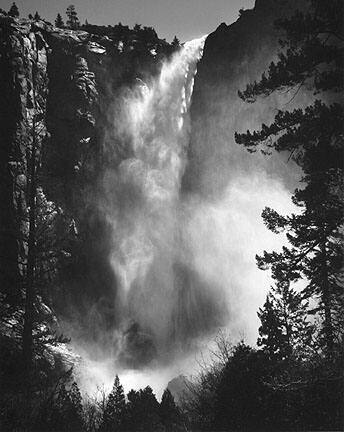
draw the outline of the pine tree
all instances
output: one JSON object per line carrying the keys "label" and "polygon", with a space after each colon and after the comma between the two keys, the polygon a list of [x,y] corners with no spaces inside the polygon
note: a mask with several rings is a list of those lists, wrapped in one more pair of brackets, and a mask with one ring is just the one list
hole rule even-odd
{"label": "pine tree", "polygon": [[276,90],[297,88],[295,96],[302,85],[312,86],[315,94],[333,92],[331,104],[318,100],[304,109],[296,109],[292,111],[279,111],[270,127],[263,124],[260,131],[235,134],[236,141],[253,151],[260,147],[264,153],[264,148],[289,152],[292,159],[301,166],[304,172],[303,182],[306,186],[302,189],[297,189],[293,197],[294,204],[300,208],[301,213],[283,216],[268,208],[263,211],[263,218],[268,228],[274,232],[286,231],[290,246],[284,248],[281,253],[274,252],[270,253],[264,252],[264,256],[258,259],[261,266],[271,267],[273,274],[278,281],[293,282],[304,278],[309,282],[302,293],[304,297],[312,300],[317,305],[308,313],[315,313],[322,318],[322,327],[319,342],[325,346],[328,353],[332,353],[335,341],[341,332],[341,317],[343,312],[342,265],[343,251],[341,245],[343,238],[343,197],[341,193],[343,166],[343,131],[344,113],[341,101],[336,95],[343,87],[342,71],[343,61],[343,2],[338,0],[329,3],[322,0],[312,0],[312,11],[305,13],[297,12],[293,17],[277,22],[286,33],[286,39],[280,43],[286,51],[280,53],[278,62],[270,65],[267,75],[263,74],[261,80],[248,85],[239,95],[245,101],[254,102],[258,96],[268,96]]}
{"label": "pine tree", "polygon": [[[70,219],[60,207],[47,199],[43,191],[43,185],[46,181],[42,170],[43,148],[49,138],[45,125],[47,89],[47,71],[39,60],[43,48],[37,38],[35,43],[33,38],[33,52],[28,61],[27,67],[31,80],[27,89],[27,101],[31,114],[23,119],[21,126],[21,137],[17,144],[22,149],[21,153],[14,146],[11,156],[17,166],[16,173],[21,173],[22,181],[13,183],[13,197],[16,203],[16,209],[13,213],[13,225],[8,225],[12,230],[2,236],[2,247],[4,252],[10,234],[18,246],[15,254],[0,256],[1,275],[0,290],[0,325],[2,329],[10,328],[11,336],[4,339],[13,340],[13,344],[7,346],[3,344],[3,337],[7,332],[2,331],[0,354],[1,403],[6,399],[13,407],[12,420],[30,422],[36,414],[38,406],[49,392],[54,393],[57,382],[61,377],[57,371],[59,363],[52,360],[55,355],[51,347],[67,341],[63,338],[55,337],[56,319],[51,309],[52,287],[62,262],[66,262],[68,252],[65,248],[70,239]],[[19,267],[18,277],[12,278],[11,270]],[[10,59],[2,59],[2,65],[9,68]],[[8,258],[14,263],[8,267]],[[8,272],[3,272],[6,267],[11,268]],[[13,390],[16,397],[13,405]],[[20,428],[19,422],[15,428]]]}
{"label": "pine tree", "polygon": [[263,308],[260,308],[258,312],[258,316],[261,322],[261,326],[259,328],[259,334],[260,336],[257,341],[257,345],[263,347],[263,351],[267,353],[270,359],[278,358],[282,357],[285,350],[285,340],[282,329],[282,325],[280,317],[274,306],[273,301],[271,298],[271,295],[267,295]]}
{"label": "pine tree", "polygon": [[264,306],[259,309],[258,316],[261,322],[259,329],[259,337],[257,343],[268,355],[270,359],[280,360],[289,358],[293,354],[299,358],[307,350],[310,343],[313,329],[311,325],[307,320],[307,311],[308,303],[302,300],[302,296],[290,287],[289,282],[282,281],[276,283],[267,296]]}
{"label": "pine tree", "polygon": [[117,374],[114,381],[113,387],[108,397],[104,413],[103,420],[101,427],[101,431],[116,430],[120,430],[123,424],[123,419],[126,405],[124,391]]}
{"label": "pine tree", "polygon": [[323,0],[310,0],[311,8],[306,12],[298,11],[289,18],[277,20],[276,26],[284,32],[285,36],[280,42],[282,49],[278,55],[279,60],[270,64],[267,74],[263,73],[260,81],[248,84],[245,90],[237,92],[241,98],[249,102],[255,102],[258,96],[267,96],[277,90],[299,87],[306,83],[313,87],[316,94],[320,92],[330,90],[337,92],[343,90],[343,78],[342,74],[343,62],[343,16],[344,6],[342,0],[334,0],[330,2]]}
{"label": "pine tree", "polygon": [[60,13],[58,13],[56,18],[55,21],[55,26],[59,28],[63,28],[64,27],[64,23],[62,17]]}
{"label": "pine tree", "polygon": [[263,269],[271,268],[273,277],[278,280],[295,282],[302,279],[307,280],[307,285],[302,290],[303,299],[310,299],[316,304],[308,313],[319,314],[323,322],[319,341],[331,353],[336,338],[340,336],[342,328],[343,296],[341,282],[343,268],[342,267],[343,252],[342,247],[343,236],[342,229],[342,219],[343,205],[342,200],[338,198],[338,186],[342,181],[330,171],[318,174],[309,180],[305,189],[296,191],[293,199],[295,203],[303,209],[302,213],[283,217],[273,210],[266,207],[263,213],[264,220],[269,229],[276,233],[282,230],[286,231],[290,246],[283,248],[282,252],[264,252],[263,256],[257,257],[259,267]]}
{"label": "pine tree", "polygon": [[8,15],[14,17],[14,18],[18,18],[19,16],[19,10],[15,2],[13,2],[11,7],[8,13]]}
{"label": "pine tree", "polygon": [[[231,355],[221,373],[219,378],[219,382],[215,388],[215,394],[212,402],[214,406],[211,411],[212,421],[206,430],[213,431],[239,431],[272,430],[265,426],[267,409],[272,409],[267,404],[267,391],[264,383],[267,373],[266,368],[267,364],[266,357],[261,351],[256,351],[241,341],[240,343],[235,346]],[[205,417],[199,427],[201,431],[205,423],[209,420]]]}
{"label": "pine tree", "polygon": [[39,11],[36,11],[34,16],[34,20],[37,21],[41,20],[41,18],[38,12]]}
{"label": "pine tree", "polygon": [[[35,55],[32,59],[32,82],[30,98],[34,115],[28,117],[25,122],[28,133],[22,144],[26,146],[25,178],[25,185],[16,185],[16,193],[20,192],[22,212],[18,211],[16,224],[21,228],[16,232],[17,242],[25,245],[22,255],[15,258],[23,269],[22,277],[17,282],[21,291],[21,297],[13,302],[1,283],[0,288],[0,294],[5,314],[0,316],[0,321],[7,321],[11,316],[11,330],[18,340],[21,339],[22,361],[20,369],[22,375],[22,387],[27,396],[28,405],[31,400],[30,390],[33,385],[37,387],[37,363],[44,364],[46,357],[46,346],[67,341],[62,337],[56,338],[54,333],[51,329],[53,325],[56,329],[55,317],[47,305],[51,305],[51,285],[62,263],[66,261],[70,240],[72,236],[71,228],[74,223],[67,214],[63,212],[61,208],[47,199],[43,191],[42,160],[42,148],[47,137],[45,123],[47,88],[47,77],[45,71],[38,67],[39,48],[36,44]],[[14,283],[11,289],[16,289]]]}
{"label": "pine tree", "polygon": [[[33,73],[32,77],[33,89],[33,101],[34,115],[32,116],[31,139],[31,144],[28,149],[28,192],[27,201],[29,209],[28,214],[27,262],[25,280],[25,302],[24,319],[22,335],[22,346],[25,376],[27,380],[26,385],[28,393],[30,390],[30,377],[32,373],[32,364],[34,356],[34,343],[33,338],[35,323],[35,305],[37,297],[36,277],[36,255],[37,225],[36,221],[37,201],[37,188],[39,164],[39,155],[43,139],[41,131],[38,129],[42,128],[41,121],[44,117],[45,107],[45,102],[38,90],[42,88],[38,86],[39,80],[37,70],[33,65]],[[36,60],[38,62],[38,50],[36,46]]]}
{"label": "pine tree", "polygon": [[179,411],[176,405],[173,397],[170,391],[166,388],[163,393],[162,398],[160,405],[160,411],[163,425],[164,425],[166,432],[172,431],[176,431],[181,425],[181,416]]}
{"label": "pine tree", "polygon": [[83,421],[82,420],[82,398],[77,383],[74,381],[68,393],[69,402],[67,419],[68,417],[68,424],[69,430],[76,432],[83,429],[82,426]]}
{"label": "pine tree", "polygon": [[50,427],[57,431],[80,432],[83,430],[82,410],[82,398],[77,384],[74,381],[69,390],[66,389],[65,385],[61,386],[58,392],[57,398],[50,421],[49,430],[51,430]]}
{"label": "pine tree", "polygon": [[178,36],[174,36],[174,38],[171,44],[174,49],[178,49],[180,46],[180,42],[178,38],[176,37]]}
{"label": "pine tree", "polygon": [[79,28],[80,25],[76,10],[74,5],[69,5],[66,11],[66,14],[68,18],[67,23],[66,23],[69,28],[74,30]]}
{"label": "pine tree", "polygon": [[132,390],[127,394],[128,402],[126,411],[125,430],[141,430],[147,432],[156,432],[163,431],[163,426],[160,417],[160,407],[152,390],[148,385],[145,389],[137,391]]}

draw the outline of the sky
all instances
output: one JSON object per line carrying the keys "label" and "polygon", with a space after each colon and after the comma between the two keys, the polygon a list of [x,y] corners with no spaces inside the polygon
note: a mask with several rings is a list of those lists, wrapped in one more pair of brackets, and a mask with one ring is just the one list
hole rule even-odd
{"label": "sky", "polygon": [[[175,34],[182,42],[196,38],[213,31],[223,22],[230,24],[238,18],[238,12],[241,7],[245,9],[254,7],[254,0],[16,0],[21,16],[25,17],[30,13],[34,14],[37,9],[41,17],[53,22],[58,12],[65,18],[65,10],[71,4],[75,5],[81,24],[87,19],[90,24],[112,25],[120,22],[131,27],[136,23],[154,27],[160,37],[171,41]],[[12,0],[0,0],[0,8],[7,11],[12,4]]]}

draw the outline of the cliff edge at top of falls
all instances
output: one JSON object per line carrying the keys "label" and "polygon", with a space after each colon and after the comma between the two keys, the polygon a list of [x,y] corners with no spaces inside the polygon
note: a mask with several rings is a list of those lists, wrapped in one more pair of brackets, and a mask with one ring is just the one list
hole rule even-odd
{"label": "cliff edge at top of falls", "polygon": [[[242,90],[249,83],[259,79],[272,61],[277,59],[280,39],[282,35],[275,25],[276,19],[290,16],[298,7],[305,8],[305,3],[298,0],[258,0],[253,9],[242,10],[237,21],[229,25],[223,23],[212,33],[206,39],[202,58],[199,62],[194,87],[190,111],[191,119],[191,134],[188,163],[183,181],[183,189],[186,193],[194,192],[211,197],[218,197],[227,186],[231,177],[239,176],[240,172],[256,171],[258,166],[272,175],[286,170],[283,163],[275,157],[269,159],[255,155],[248,158],[246,150],[234,143],[234,132],[257,128],[264,122],[269,123],[277,109],[282,107],[291,98],[290,94],[283,95],[276,93],[265,99],[261,98],[256,104],[247,104],[238,97],[238,90]],[[300,91],[297,100],[302,103],[308,95]],[[282,181],[289,182],[287,174]],[[213,172],[222,173],[215,176]]]}
{"label": "cliff edge at top of falls", "polygon": [[248,64],[253,61],[258,54],[266,57],[266,52],[269,51],[272,58],[276,56],[278,45],[278,39],[281,35],[275,25],[275,21],[280,18],[287,17],[300,6],[300,0],[257,0],[253,9],[242,9],[239,17],[237,21],[229,25],[221,23],[215,31],[208,35],[205,43],[203,56],[198,68],[198,79],[204,74],[207,75],[207,83],[210,85],[212,80],[219,84],[219,81],[229,81],[236,70],[243,62],[247,62],[248,72],[248,79],[254,79],[260,75],[265,63],[265,58],[260,59],[261,65]]}
{"label": "cliff edge at top of falls", "polygon": [[[302,0],[257,0],[253,9],[241,10],[238,20],[230,25],[223,23],[212,33],[210,33],[206,39],[202,58],[199,62],[193,97],[198,99],[198,93],[202,93],[202,86],[219,86],[223,83],[231,85],[234,78],[238,82],[238,75],[241,74],[241,86],[260,77],[272,59],[276,59],[279,46],[278,41],[282,34],[276,27],[275,23],[277,19],[290,16],[295,10],[304,8],[306,3]],[[198,101],[193,104],[193,108],[197,107]]]}
{"label": "cliff edge at top of falls", "polygon": [[[95,146],[101,147],[100,143],[107,142],[113,138],[106,135],[110,106],[113,102],[117,90],[124,85],[131,85],[137,78],[156,73],[162,56],[172,53],[171,45],[158,37],[152,28],[146,28],[135,31],[123,25],[105,27],[88,25],[78,30],[58,28],[43,20],[17,19],[0,13],[0,36],[1,92],[2,98],[0,124],[1,134],[6,143],[3,149],[8,156],[21,138],[24,142],[27,135],[27,120],[32,109],[32,90],[44,99],[43,118],[50,137],[45,143],[47,162],[51,162],[51,158],[56,158],[52,163],[55,175],[63,177],[67,182],[75,180],[75,167],[80,161],[84,145],[83,139],[90,138]],[[36,88],[33,79],[33,73],[38,70]],[[118,146],[119,152],[124,150]]]}

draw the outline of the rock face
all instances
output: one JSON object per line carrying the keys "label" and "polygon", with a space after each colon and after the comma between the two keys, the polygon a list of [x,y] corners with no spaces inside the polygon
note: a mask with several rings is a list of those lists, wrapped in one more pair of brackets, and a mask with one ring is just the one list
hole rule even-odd
{"label": "rock face", "polygon": [[[86,308],[93,301],[98,301],[104,295],[111,299],[114,294],[115,279],[108,263],[108,234],[106,221],[100,216],[96,198],[96,190],[106,164],[116,164],[126,150],[113,131],[112,121],[116,111],[116,95],[120,93],[122,84],[130,85],[145,74],[154,74],[158,67],[161,56],[172,52],[170,45],[159,39],[152,28],[144,28],[135,32],[122,25],[113,28],[113,35],[109,37],[104,34],[108,29],[91,26],[95,33],[82,30],[59,29],[42,20],[38,21],[14,18],[0,14],[0,131],[1,143],[0,152],[1,192],[0,213],[0,274],[1,296],[5,296],[7,302],[16,304],[23,293],[27,255],[28,217],[28,168],[33,138],[34,121],[37,144],[37,163],[39,167],[39,185],[47,199],[59,206],[62,212],[74,220],[78,240],[72,244],[72,256],[68,265],[64,265],[58,283],[49,297],[56,295],[55,306],[64,310],[69,301],[78,305],[81,317],[83,305],[79,295],[82,290]],[[106,322],[108,316],[114,316],[108,309],[100,319]]]}
{"label": "rock face", "polygon": [[[34,88],[39,89],[39,97],[40,111],[43,117],[46,113],[46,104],[48,83],[47,68],[47,45],[41,32],[30,31],[30,25],[24,22],[20,23],[9,17],[0,16],[1,35],[0,56],[0,90],[2,97],[0,111],[0,134],[1,138],[0,159],[0,170],[2,178],[0,184],[1,203],[0,220],[1,230],[0,234],[1,278],[1,284],[6,294],[15,297],[19,296],[20,280],[24,270],[25,251],[26,245],[22,240],[26,232],[26,223],[27,203],[25,197],[25,190],[27,186],[27,152],[32,139],[32,127],[35,101]],[[38,140],[38,146],[40,149],[47,132],[45,122],[38,119],[37,122],[40,129]]]}
{"label": "rock face", "polygon": [[171,393],[177,405],[181,405],[183,401],[183,400],[187,399],[188,394],[191,392],[192,384],[184,375],[179,375],[168,382],[167,388]]}
{"label": "rock face", "polygon": [[[98,93],[96,89],[95,74],[88,66],[87,57],[100,57],[99,52],[93,54],[93,49],[86,43],[87,33],[57,30],[42,21],[16,20],[11,17],[0,15],[0,48],[1,92],[2,98],[0,110],[1,160],[1,216],[1,283],[9,297],[20,295],[26,255],[28,213],[27,190],[28,167],[33,138],[34,122],[38,163],[44,179],[39,182],[50,198],[60,203],[71,202],[73,191],[75,173],[74,168],[80,157],[80,148],[84,138],[95,136],[95,115],[98,104]],[[63,175],[58,170],[62,167]]]}
{"label": "rock face", "polygon": [[[278,40],[281,36],[274,24],[276,19],[288,16],[302,3],[292,0],[257,0],[254,9],[241,11],[239,19],[229,26],[223,23],[212,33],[207,38],[202,59],[199,63],[194,88],[191,110],[191,139],[188,165],[184,178],[184,191],[198,192],[208,197],[220,195],[232,176],[237,176],[243,171],[253,171],[258,165],[273,174],[279,170],[286,171],[285,165],[275,158],[268,159],[259,155],[247,159],[247,152],[234,143],[234,133],[256,128],[273,118],[277,108],[283,107],[292,98],[292,93],[282,95],[275,94],[252,105],[243,102],[238,96],[238,90],[243,90],[248,83],[258,80],[271,61],[276,60],[279,46]],[[224,174],[213,176],[214,171]]]}

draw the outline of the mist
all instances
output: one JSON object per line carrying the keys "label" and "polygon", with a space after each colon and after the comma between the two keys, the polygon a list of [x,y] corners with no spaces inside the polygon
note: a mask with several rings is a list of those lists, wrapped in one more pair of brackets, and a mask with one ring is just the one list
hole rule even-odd
{"label": "mist", "polygon": [[[113,304],[107,305],[114,315],[114,325],[94,331],[97,335],[94,343],[85,343],[72,326],[72,348],[81,358],[76,367],[78,377],[85,391],[92,392],[99,384],[110,388],[115,374],[119,374],[126,390],[150,384],[159,395],[170,379],[178,375],[194,373],[198,366],[197,357],[208,348],[220,328],[228,331],[234,341],[243,338],[254,345],[257,336],[258,320],[256,312],[263,302],[270,283],[269,275],[256,269],[255,254],[264,249],[279,249],[285,240],[267,231],[260,216],[264,206],[270,206],[283,213],[288,213],[292,208],[286,175],[276,175],[277,170],[267,169],[269,163],[260,155],[252,156],[234,144],[232,136],[235,130],[218,116],[223,124],[224,134],[215,122],[203,124],[199,120],[196,136],[207,134],[213,137],[206,150],[193,141],[190,149],[190,108],[197,66],[203,51],[205,36],[185,44],[171,59],[164,62],[158,77],[136,82],[135,87],[123,89],[116,99],[110,134],[118,138],[106,152],[117,154],[117,142],[127,143],[129,156],[106,169],[97,203],[99,211],[111,228],[111,252],[108,257],[116,282],[113,288]],[[97,302],[90,307],[90,312],[100,320],[105,302]],[[229,99],[225,102],[221,99],[220,111],[222,116],[237,103]],[[285,165],[285,161],[277,159],[277,166]],[[200,160],[195,164],[195,151]],[[235,118],[235,125],[240,126],[239,120]]]}

